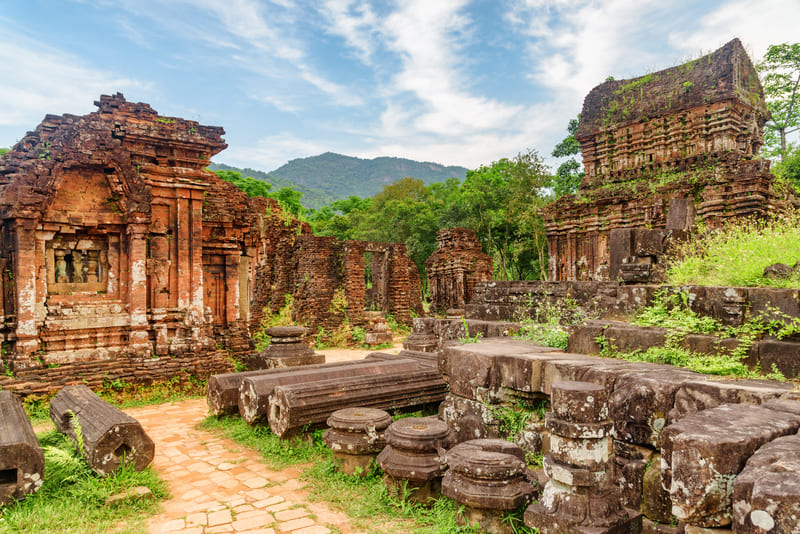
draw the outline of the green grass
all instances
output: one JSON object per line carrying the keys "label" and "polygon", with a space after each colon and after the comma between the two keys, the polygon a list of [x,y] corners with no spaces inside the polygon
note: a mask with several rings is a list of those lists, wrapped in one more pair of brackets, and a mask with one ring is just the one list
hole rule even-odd
{"label": "green grass", "polygon": [[688,285],[766,287],[800,287],[800,272],[787,279],[770,280],[763,277],[764,268],[775,263],[783,263],[792,266],[800,259],[800,216],[794,213],[767,221],[749,221],[710,232],[683,245],[678,254],[680,260],[669,267],[667,273],[669,284]]}
{"label": "green grass", "polygon": [[[268,466],[277,468],[306,463],[302,476],[308,487],[311,499],[325,501],[349,516],[354,527],[371,533],[390,534],[405,532],[412,534],[462,534],[480,532],[474,528],[458,526],[457,521],[461,508],[456,502],[444,497],[439,498],[432,507],[425,507],[391,496],[384,485],[380,469],[375,464],[367,475],[362,477],[344,475],[337,470],[331,451],[322,442],[320,430],[310,435],[310,439],[289,441],[281,440],[265,427],[249,426],[240,418],[233,416],[215,417],[211,416],[200,423],[199,428],[214,432],[260,452]],[[518,510],[506,518],[517,534],[531,534],[536,531],[524,526],[521,520],[523,510]]]}
{"label": "green grass", "polygon": [[[103,478],[91,471],[66,437],[53,430],[38,435],[45,454],[45,476],[43,485],[39,491],[23,500],[0,508],[0,533],[29,534],[86,534],[101,533],[137,534],[146,532],[145,520],[160,510],[158,502],[168,496],[166,484],[149,468],[139,472],[128,466],[122,466],[111,476]],[[137,486],[147,486],[152,492],[154,499],[126,500],[113,505],[104,505],[107,497]]]}

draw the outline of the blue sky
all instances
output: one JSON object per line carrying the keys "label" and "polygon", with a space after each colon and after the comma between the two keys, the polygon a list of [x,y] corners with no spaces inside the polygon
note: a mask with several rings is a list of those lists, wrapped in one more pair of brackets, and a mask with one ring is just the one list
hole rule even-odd
{"label": "blue sky", "polygon": [[359,157],[394,156],[474,167],[533,148],[546,157],[565,134],[568,121],[580,111],[585,94],[608,76],[628,78],[677,64],[739,37],[756,62],[770,44],[799,40],[800,1],[794,0],[614,0],[599,2],[580,0],[408,0],[396,1],[338,0],[10,0],[0,10],[0,147],[12,145],[50,113],[88,114],[99,95],[122,91],[128,100],[147,102],[162,114],[225,127],[228,146],[214,161],[269,171],[292,159],[331,151]]}

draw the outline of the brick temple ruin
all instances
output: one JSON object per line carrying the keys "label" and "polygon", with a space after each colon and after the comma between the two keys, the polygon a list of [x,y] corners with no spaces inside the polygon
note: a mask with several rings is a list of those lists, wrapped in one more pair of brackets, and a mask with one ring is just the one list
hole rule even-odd
{"label": "brick temple ruin", "polygon": [[[410,322],[410,311],[421,312],[419,276],[403,245],[339,240],[313,236],[309,227],[282,211],[276,200],[250,197],[206,169],[211,157],[226,148],[222,129],[178,118],[161,116],[147,104],[127,102],[120,93],[99,98],[97,111],[84,116],[50,115],[0,159],[0,253],[3,368],[16,376],[0,378],[0,386],[26,393],[48,391],[59,385],[80,380],[96,386],[109,378],[137,382],[170,377],[181,371],[203,375],[232,369],[231,356],[244,356],[252,351],[252,336],[266,313],[276,312],[291,294],[294,298],[293,320],[311,327],[334,328],[346,320],[353,324],[366,324],[365,308],[396,314],[398,320]],[[371,281],[365,278],[365,263],[370,263]]]}
{"label": "brick temple ruin", "polygon": [[580,144],[586,174],[576,195],[566,195],[547,208],[545,218],[550,257],[549,280],[619,280],[638,282],[658,278],[662,258],[670,239],[681,238],[699,222],[712,229],[734,218],[765,215],[783,209],[787,200],[774,187],[774,177],[769,171],[769,161],[755,158],[762,144],[762,128],[769,115],[758,76],[740,41],[736,38],[713,53],[687,63],[630,80],[610,80],[594,88],[585,98],[576,139]]}
{"label": "brick temple ruin", "polygon": [[438,247],[426,262],[431,298],[431,312],[445,312],[450,308],[463,309],[473,296],[477,283],[492,280],[493,270],[492,258],[483,253],[475,231],[464,228],[449,228],[437,231]]}

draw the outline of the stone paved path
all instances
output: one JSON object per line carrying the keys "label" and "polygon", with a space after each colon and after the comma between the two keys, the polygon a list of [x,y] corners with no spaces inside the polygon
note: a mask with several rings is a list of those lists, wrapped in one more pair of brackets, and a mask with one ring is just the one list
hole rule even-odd
{"label": "stone paved path", "polygon": [[256,534],[324,534],[332,532],[355,534],[344,514],[332,511],[322,503],[308,502],[297,468],[289,468],[278,471],[269,470],[260,460],[259,453],[194,427],[208,414],[205,398],[146,407],[126,409],[127,413],[138,419],[156,444],[156,455],[153,466],[162,478],[168,482],[173,497],[163,503],[164,512],[147,521],[150,534],[194,534],[217,533]]}

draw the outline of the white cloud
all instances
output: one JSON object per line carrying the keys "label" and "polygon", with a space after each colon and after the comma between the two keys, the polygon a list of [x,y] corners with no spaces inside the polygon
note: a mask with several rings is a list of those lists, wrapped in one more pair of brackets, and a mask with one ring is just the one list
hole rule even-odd
{"label": "white cloud", "polygon": [[330,20],[326,28],[328,33],[342,37],[350,48],[355,50],[357,56],[361,62],[368,65],[372,63],[371,57],[376,46],[374,34],[379,31],[379,21],[369,4],[363,0],[326,0],[321,8],[322,14]]}
{"label": "white cloud", "polygon": [[94,110],[92,103],[102,94],[111,94],[128,89],[135,89],[147,92],[151,89],[150,84],[119,76],[111,72],[94,69],[85,65],[78,59],[62,51],[46,47],[20,35],[5,32],[3,45],[0,49],[0,61],[6,74],[0,78],[0,122],[1,126],[18,126],[31,130],[48,112],[84,114]]}
{"label": "white cloud", "polygon": [[460,69],[467,61],[461,50],[471,33],[471,20],[461,13],[466,4],[465,0],[436,1],[422,0],[410,0],[403,3],[401,8],[390,15],[384,24],[388,47],[401,57],[403,68],[391,81],[389,99],[408,93],[412,94],[421,103],[420,110],[406,121],[400,121],[395,106],[387,106],[382,122],[384,136],[402,135],[404,130],[410,129],[416,133],[459,136],[471,132],[500,128],[523,109],[519,106],[512,106],[487,97],[471,95],[468,91],[468,77]]}
{"label": "white cloud", "polygon": [[735,37],[739,37],[751,55],[751,60],[755,63],[761,60],[769,45],[787,42],[797,42],[800,38],[798,23],[800,19],[800,3],[782,0],[735,0],[728,3],[701,18],[698,26],[689,30],[677,31],[670,35],[670,44],[678,49],[693,53],[700,51],[710,52]]}

